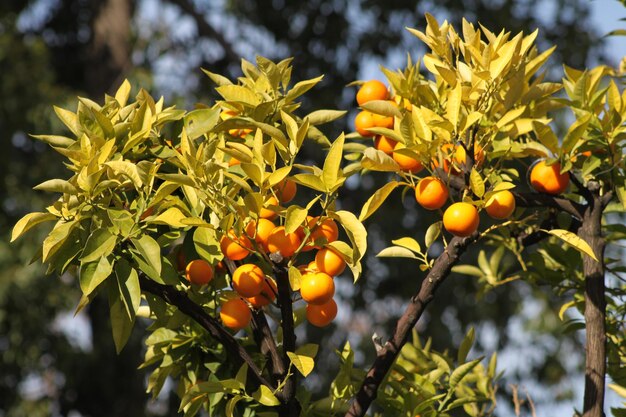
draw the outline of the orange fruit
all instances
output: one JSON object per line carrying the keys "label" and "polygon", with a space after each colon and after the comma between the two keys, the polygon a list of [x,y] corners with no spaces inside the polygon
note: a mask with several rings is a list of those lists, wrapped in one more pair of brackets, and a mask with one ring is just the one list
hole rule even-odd
{"label": "orange fruit", "polygon": [[393,155],[393,159],[397,162],[401,170],[405,171],[409,171],[413,173],[417,173],[423,169],[423,166],[420,161],[411,157],[395,152],[400,149],[407,148],[403,143],[397,143],[394,149]]}
{"label": "orange fruit", "polygon": [[531,185],[536,191],[556,195],[563,193],[569,184],[570,179],[568,172],[560,174],[561,166],[558,162],[551,165],[547,166],[545,160],[541,160],[532,166],[530,174],[530,181]]}
{"label": "orange fruit", "polygon": [[[456,164],[459,168],[463,168],[468,164],[468,160],[467,153],[465,149],[462,145],[456,145],[454,155],[454,160]],[[474,145],[474,166],[479,167],[483,164],[485,156],[483,149],[478,145]]]}
{"label": "orange fruit", "polygon": [[320,305],[325,303],[332,299],[335,291],[335,287],[333,279],[330,275],[322,272],[312,273],[303,275],[300,285],[300,292],[303,300],[310,304]]}
{"label": "orange fruit", "polygon": [[385,136],[379,135],[375,137],[374,146],[378,150],[379,150],[389,155],[393,154],[393,150],[397,143],[398,142]]}
{"label": "orange fruit", "polygon": [[286,233],[284,225],[274,228],[268,237],[267,244],[268,251],[272,253],[276,252],[280,252],[281,255],[286,258],[292,256],[299,247],[301,243],[301,239],[296,232],[290,233]]}
{"label": "orange fruit", "polygon": [[239,165],[242,163],[237,158],[233,157],[231,157],[228,162],[228,166],[230,167],[232,166]]}
{"label": "orange fruit", "polygon": [[275,196],[269,196],[264,203],[264,207],[262,207],[259,213],[259,217],[267,219],[272,220],[276,218],[277,217],[277,213],[273,210],[268,207],[273,206],[279,206],[279,203]]}
{"label": "orange fruit", "polygon": [[337,312],[337,306],[336,302],[332,298],[326,303],[320,305],[308,304],[306,308],[306,317],[309,322],[314,325],[318,327],[324,327],[331,323],[336,316]]}
{"label": "orange fruit", "polygon": [[263,284],[265,279],[265,275],[259,266],[252,264],[243,264],[234,271],[232,278],[233,287],[235,291],[243,297],[254,297],[261,293],[263,289]]}
{"label": "orange fruit", "polygon": [[288,179],[284,179],[276,185],[274,189],[279,201],[282,203],[286,203],[291,201],[295,197],[297,190],[297,186],[295,182]]}
{"label": "orange fruit", "polygon": [[253,297],[249,297],[245,299],[254,307],[257,308],[261,308],[269,304],[274,301],[276,297],[277,289],[276,285],[272,279],[266,278],[263,283],[263,287],[260,293]]}
{"label": "orange fruit", "polygon": [[197,259],[190,262],[186,267],[185,272],[185,276],[188,281],[194,284],[199,285],[204,285],[209,283],[213,279],[214,273],[213,267],[206,261],[201,259]]}
{"label": "orange fruit", "polygon": [[430,210],[435,210],[441,208],[446,203],[449,193],[447,186],[438,178],[432,176],[428,176],[421,179],[418,183],[415,189],[415,194],[416,200],[423,208]]}
{"label": "orange fruit", "polygon": [[337,240],[339,232],[338,227],[334,220],[328,217],[323,219],[318,225],[319,217],[313,217],[308,220],[308,226],[311,231],[310,238],[311,242],[314,242],[319,239],[325,238],[327,243],[329,243]]}
{"label": "orange fruit", "polygon": [[223,261],[219,261],[216,266],[215,269],[215,273],[218,274],[224,274],[229,271],[227,267]]}
{"label": "orange fruit", "polygon": [[446,230],[456,236],[464,237],[469,236],[475,232],[479,225],[479,215],[476,207],[471,204],[464,202],[457,202],[448,207],[445,211],[443,217],[443,224]]}
{"label": "orange fruit", "polygon": [[225,326],[234,330],[239,330],[247,326],[251,320],[251,312],[247,304],[242,300],[238,298],[234,298],[228,300],[223,303],[220,313],[220,317],[224,325]]}
{"label": "orange fruit", "polygon": [[315,260],[313,261],[312,261],[308,264],[305,267],[305,271],[308,272],[313,272],[315,273],[320,272],[320,271]]}
{"label": "orange fruit", "polygon": [[375,127],[375,121],[374,114],[368,111],[364,110],[357,114],[355,121],[355,127],[357,132],[362,136],[367,137],[374,136],[374,133],[367,130],[369,128]]}
{"label": "orange fruit", "polygon": [[361,105],[369,101],[378,100],[385,100],[389,97],[389,93],[386,86],[381,82],[377,80],[369,80],[361,85],[356,95],[357,104]]}
{"label": "orange fruit", "polygon": [[486,212],[493,218],[498,219],[505,219],[511,216],[516,207],[515,198],[511,192],[507,190],[503,190],[495,193],[487,200],[485,207]]}
{"label": "orange fruit", "polygon": [[243,259],[248,255],[253,248],[252,244],[246,236],[237,237],[233,229],[231,229],[227,234],[222,236],[220,240],[220,247],[222,252],[226,258],[235,261]]}
{"label": "orange fruit", "polygon": [[318,270],[331,276],[336,276],[341,274],[345,270],[346,264],[345,260],[341,255],[331,248],[327,247],[328,248],[323,248],[318,251],[315,257],[315,264]]}
{"label": "orange fruit", "polygon": [[394,123],[394,118],[391,116],[387,116],[376,114],[374,114],[373,117],[374,126],[376,127],[380,127],[389,129],[393,129]]}
{"label": "orange fruit", "polygon": [[267,252],[267,241],[269,236],[272,231],[276,226],[270,219],[261,218],[257,221],[252,220],[246,225],[245,230],[246,234],[249,238],[254,239],[256,243],[260,245]]}

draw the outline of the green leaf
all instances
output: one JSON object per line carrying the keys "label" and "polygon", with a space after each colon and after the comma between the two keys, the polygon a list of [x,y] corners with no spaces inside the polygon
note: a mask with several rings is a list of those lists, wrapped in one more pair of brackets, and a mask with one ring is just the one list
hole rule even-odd
{"label": "green leaf", "polygon": [[421,248],[419,244],[415,239],[408,237],[405,237],[391,241],[395,245],[406,248],[416,253],[421,253]]}
{"label": "green leaf", "polygon": [[401,117],[402,115],[397,106],[393,104],[387,100],[372,100],[362,104],[361,108],[376,114],[391,117],[395,117],[393,116]]}
{"label": "green leaf", "polygon": [[485,186],[484,181],[481,176],[479,172],[473,167],[470,174],[470,186],[472,191],[477,197],[482,198],[485,192]]}
{"label": "green leaf", "polygon": [[209,263],[214,264],[221,260],[223,256],[219,247],[219,242],[214,229],[203,227],[199,227],[194,231],[193,238],[194,246],[196,251],[200,257],[208,261]]}
{"label": "green leaf", "polygon": [[326,188],[324,184],[318,175],[312,174],[297,174],[292,177],[295,182],[320,192],[325,192]]}
{"label": "green leaf", "polygon": [[565,312],[570,308],[575,306],[577,301],[573,300],[562,305],[559,311],[558,315],[561,321],[563,321]]}
{"label": "green leaf", "polygon": [[219,86],[228,85],[232,85],[232,82],[227,78],[219,74],[213,73],[207,70],[202,68],[201,70],[216,84]]}
{"label": "green leaf", "polygon": [[576,148],[577,143],[581,138],[587,129],[593,115],[589,113],[574,122],[570,127],[563,140],[562,148],[564,153],[569,153],[572,149]]}
{"label": "green leaf", "polygon": [[129,318],[134,319],[136,312],[139,307],[141,299],[141,290],[137,272],[125,259],[120,259],[115,265],[114,269],[118,291],[117,295],[122,303]]}
{"label": "green leaf", "polygon": [[79,280],[81,289],[84,295],[87,296],[93,292],[100,284],[110,276],[113,270],[113,266],[105,256],[102,256],[98,262],[81,263],[79,274]]}
{"label": "green leaf", "polygon": [[126,104],[128,100],[130,93],[131,89],[131,85],[129,81],[125,79],[120,86],[116,92],[114,97],[120,106],[120,107],[124,107]]}
{"label": "green leaf", "polygon": [[550,234],[557,237],[573,247],[582,253],[587,255],[593,259],[598,262],[598,260],[589,244],[581,238],[575,234],[566,230],[561,229],[557,229],[547,230],[542,229],[542,231]]}
{"label": "green leaf", "polygon": [[125,160],[117,160],[115,161],[109,161],[104,164],[110,168],[114,173],[116,175],[122,175],[130,179],[137,190],[141,189],[142,181],[140,176],[136,165],[129,161]]}
{"label": "green leaf", "polygon": [[315,363],[313,357],[303,355],[299,355],[292,352],[287,352],[287,355],[293,364],[304,377],[308,376],[312,372],[314,368]]}
{"label": "green leaf", "polygon": [[501,129],[508,124],[512,122],[523,114],[526,110],[526,106],[522,106],[517,108],[516,108],[509,111],[496,122],[496,128]]}
{"label": "green leaf", "polygon": [[161,262],[161,248],[159,244],[153,238],[148,235],[143,234],[139,239],[135,238],[130,240],[139,252],[143,258],[154,270],[157,274],[161,274],[162,265]]}
{"label": "green leaf", "polygon": [[450,376],[450,390],[452,391],[482,360],[481,358],[465,363],[454,370]]}
{"label": "green leaf", "polygon": [[430,225],[425,234],[425,244],[427,248],[431,248],[430,247],[439,236],[441,232],[442,225],[442,221],[438,221]]}
{"label": "green leaf", "polygon": [[237,373],[235,377],[236,380],[240,383],[242,387],[245,387],[247,379],[248,368],[248,364],[244,363],[240,368]]}
{"label": "green leaf", "polygon": [[354,247],[354,260],[357,261],[361,259],[366,252],[367,246],[367,231],[363,225],[352,212],[341,210],[333,213],[334,217],[338,218]]}
{"label": "green leaf", "polygon": [[611,384],[612,383],[608,384],[608,386],[619,395],[623,398],[626,398],[626,387],[621,386],[616,384]]}
{"label": "green leaf", "polygon": [[454,89],[450,90],[448,94],[446,109],[446,116],[447,120],[451,123],[454,128],[454,131],[457,131],[458,122],[462,101],[462,87],[461,83],[457,83]]}
{"label": "green leaf", "polygon": [[318,110],[312,112],[305,117],[309,122],[312,126],[328,123],[338,119],[342,117],[347,113],[346,111],[332,110]]}
{"label": "green leaf", "polygon": [[475,266],[471,265],[457,265],[452,267],[452,272],[462,274],[479,277],[483,277],[485,275],[483,271],[479,268]]}
{"label": "green leaf", "polygon": [[17,239],[26,232],[33,227],[41,223],[49,221],[56,220],[57,218],[56,216],[50,213],[37,212],[33,212],[28,214],[23,217],[17,222],[13,228],[11,238],[11,243]]}
{"label": "green leaf", "polygon": [[234,417],[235,415],[234,413],[236,405],[243,397],[240,395],[236,395],[230,399],[227,403],[225,408],[226,416],[227,417]]}
{"label": "green leaf", "polygon": [[402,258],[419,259],[412,251],[406,248],[398,246],[391,246],[380,251],[375,257],[393,257],[398,258],[398,257]]}
{"label": "green leaf", "polygon": [[71,194],[72,195],[77,194],[78,191],[74,185],[69,182],[65,180],[59,179],[52,179],[44,182],[32,188],[38,191],[54,192]]}
{"label": "green leaf", "polygon": [[40,140],[54,147],[67,148],[77,142],[73,139],[62,136],[52,135],[29,135],[38,140]]}
{"label": "green leaf", "polygon": [[154,219],[150,220],[150,223],[163,224],[178,228],[183,228],[188,226],[181,221],[187,218],[187,217],[181,210],[176,207],[170,207]]}
{"label": "green leaf", "polygon": [[362,208],[359,216],[359,220],[363,221],[369,217],[376,212],[376,211],[384,202],[391,193],[399,184],[397,181],[390,181],[382,187],[375,192],[365,203]]}
{"label": "green leaf", "polygon": [[211,130],[216,125],[219,120],[219,116],[220,112],[219,108],[203,108],[194,110],[186,114],[184,118],[184,123],[187,135],[189,140],[193,140],[203,135]]}
{"label": "green leaf", "polygon": [[397,172],[399,168],[398,164],[388,155],[383,152],[371,147],[365,149],[361,163],[362,167],[368,169],[376,171],[389,172]]}
{"label": "green leaf", "polygon": [[134,316],[130,317],[128,314],[120,293],[119,288],[116,282],[110,280],[109,290],[110,317],[114,342],[118,355],[125,345],[132,331],[135,318]]}
{"label": "green leaf", "polygon": [[260,99],[255,92],[248,88],[243,86],[231,84],[229,85],[223,85],[214,89],[227,101],[231,101],[243,103],[251,105],[256,106],[260,103]]}
{"label": "green leaf", "polygon": [[113,235],[108,229],[100,228],[92,232],[86,242],[80,258],[81,262],[87,263],[95,261],[103,256],[107,256],[114,250],[117,240],[117,236]]}
{"label": "green leaf", "polygon": [[463,340],[459,348],[457,358],[457,363],[461,363],[465,362],[466,358],[474,343],[475,339],[475,332],[474,327],[470,327],[470,328]]}
{"label": "green leaf", "polygon": [[80,137],[83,130],[79,123],[78,116],[74,113],[56,106],[54,106],[54,110],[58,117],[68,128],[76,137]]}
{"label": "green leaf", "polygon": [[340,181],[340,169],[342,157],[344,141],[345,139],[342,133],[335,141],[334,141],[328,153],[324,162],[322,179],[326,189],[329,193],[333,191],[344,181]]}
{"label": "green leaf", "polygon": [[293,101],[298,97],[304,94],[322,80],[323,76],[324,75],[311,79],[301,81],[295,84],[287,93],[285,97],[285,102],[289,103]]}
{"label": "green leaf", "polygon": [[59,250],[68,237],[73,228],[79,224],[77,220],[68,221],[58,220],[53,229],[44,240],[42,251],[42,262],[46,262],[54,253]]}
{"label": "green leaf", "polygon": [[296,205],[292,205],[287,208],[285,223],[285,233],[292,233],[296,231],[303,223],[305,221],[308,214],[308,210],[304,208],[300,207]]}
{"label": "green leaf", "polygon": [[261,385],[257,391],[252,394],[252,397],[258,402],[263,405],[270,406],[276,406],[280,404],[280,402],[266,385]]}

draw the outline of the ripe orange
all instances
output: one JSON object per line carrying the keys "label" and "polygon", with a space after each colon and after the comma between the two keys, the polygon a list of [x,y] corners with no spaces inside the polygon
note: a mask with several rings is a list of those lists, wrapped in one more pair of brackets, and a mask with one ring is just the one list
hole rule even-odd
{"label": "ripe orange", "polygon": [[369,128],[375,127],[375,121],[374,114],[368,111],[364,110],[357,114],[355,121],[355,127],[357,132],[362,136],[367,137],[374,136],[374,133],[367,130]]}
{"label": "ripe orange", "polygon": [[374,146],[377,150],[382,151],[390,156],[393,152],[393,150],[397,143],[398,142],[385,136],[379,135],[375,137]]}
{"label": "ripe orange", "polygon": [[237,293],[238,293],[243,297],[253,297],[259,295],[263,289],[263,285],[265,278],[265,276],[261,268],[254,264],[245,264],[238,267],[234,272],[232,278],[233,287]]}
{"label": "ripe orange", "polygon": [[253,248],[252,244],[246,236],[237,237],[233,229],[231,229],[226,236],[224,234],[220,240],[220,248],[225,257],[234,261],[241,260],[247,256]]}
{"label": "ripe orange", "polygon": [[251,317],[251,312],[247,304],[242,300],[238,298],[233,298],[223,303],[220,313],[220,317],[224,325],[225,326],[234,330],[239,330],[245,327],[250,323]]}
{"label": "ripe orange", "polygon": [[376,127],[380,127],[389,129],[393,129],[394,123],[394,118],[391,116],[387,116],[376,114],[373,115],[374,126]]}
{"label": "ripe orange", "polygon": [[269,304],[274,301],[276,297],[277,289],[276,285],[272,279],[266,278],[263,283],[263,287],[261,293],[253,297],[249,297],[245,299],[254,307],[257,308],[261,308]]}
{"label": "ripe orange", "polygon": [[438,178],[432,176],[428,176],[421,179],[418,183],[415,189],[415,194],[416,200],[423,208],[430,210],[435,210],[441,208],[446,203],[449,193],[447,186]]}
{"label": "ripe orange", "polygon": [[273,229],[268,237],[267,244],[268,251],[272,253],[276,252],[280,252],[281,255],[286,258],[292,256],[301,244],[301,240],[296,232],[290,233],[286,233],[284,226],[280,226]]}
{"label": "ripe orange", "polygon": [[495,193],[490,197],[486,203],[485,208],[486,212],[493,218],[498,219],[505,219],[511,216],[516,207],[515,198],[511,192],[507,190],[503,190]]}
{"label": "ripe orange", "polygon": [[413,173],[417,173],[423,169],[423,166],[420,161],[411,157],[395,152],[400,149],[407,148],[403,143],[397,143],[394,149],[393,155],[393,159],[397,162],[401,170],[405,171],[409,171]]}
{"label": "ripe orange", "polygon": [[337,312],[337,307],[336,303],[332,298],[329,301],[323,304],[319,305],[308,304],[306,308],[306,317],[309,322],[314,325],[318,327],[324,327],[331,323],[336,316]]}
{"label": "ripe orange", "polygon": [[338,227],[334,220],[330,218],[324,218],[318,225],[319,217],[313,217],[308,220],[308,226],[311,231],[310,238],[311,241],[314,242],[319,239],[325,238],[327,243],[329,243],[337,240],[339,232]]}
{"label": "ripe orange", "polygon": [[362,84],[356,95],[357,104],[361,105],[369,101],[376,100],[386,100],[389,95],[387,88],[383,83],[377,80],[370,80]]}
{"label": "ripe orange", "polygon": [[272,209],[268,207],[273,206],[279,206],[279,202],[278,201],[274,196],[269,196],[264,203],[264,207],[262,207],[259,213],[259,217],[267,219],[272,220],[276,218],[278,214]]}
{"label": "ripe orange", "polygon": [[272,231],[276,226],[271,220],[263,218],[259,218],[258,222],[252,220],[246,225],[245,230],[247,236],[252,239],[253,238],[257,244],[259,244],[267,252],[267,241],[269,236]]}
{"label": "ripe orange", "polygon": [[293,181],[288,179],[284,179],[275,186],[274,189],[278,198],[281,203],[286,203],[291,201],[295,197],[297,190],[297,184]]}
{"label": "ripe orange", "polygon": [[303,300],[310,304],[320,305],[325,303],[332,299],[335,291],[335,287],[333,279],[330,275],[322,272],[306,274],[302,277],[300,291]]}
{"label": "ripe orange", "polygon": [[563,193],[566,189],[570,180],[568,172],[560,174],[561,166],[558,162],[547,167],[545,160],[541,160],[532,166],[530,174],[530,182],[532,187],[537,191],[555,195]]}
{"label": "ripe orange", "polygon": [[343,257],[334,250],[328,247],[327,248],[323,248],[318,251],[315,257],[315,264],[318,270],[331,276],[336,276],[341,274],[345,269],[346,263]]}
{"label": "ripe orange", "polygon": [[445,229],[456,236],[464,237],[469,236],[476,231],[479,225],[479,215],[476,207],[471,204],[464,202],[459,202],[453,204],[446,209],[443,216],[443,224]]}
{"label": "ripe orange", "polygon": [[[455,149],[454,156],[454,160],[456,164],[459,168],[463,168],[469,162],[468,160],[467,153],[464,147],[458,144]],[[479,167],[483,164],[485,156],[484,150],[478,145],[474,145],[474,166]]]}
{"label": "ripe orange", "polygon": [[231,166],[240,165],[241,163],[241,161],[234,157],[231,157],[228,162],[228,166],[231,167]]}
{"label": "ripe orange", "polygon": [[201,259],[197,259],[190,262],[187,266],[185,270],[185,276],[188,281],[194,284],[199,285],[204,285],[209,283],[213,279],[214,273],[213,267],[206,261]]}

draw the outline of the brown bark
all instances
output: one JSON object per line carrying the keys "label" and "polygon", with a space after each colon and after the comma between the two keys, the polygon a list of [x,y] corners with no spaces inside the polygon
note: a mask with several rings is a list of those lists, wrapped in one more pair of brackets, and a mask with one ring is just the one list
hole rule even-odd
{"label": "brown bark", "polygon": [[377,395],[377,390],[396,359],[414,327],[428,304],[433,298],[438,287],[449,275],[452,267],[458,260],[469,244],[475,240],[476,234],[470,237],[464,238],[455,237],[451,240],[446,249],[436,260],[433,267],[421,284],[418,294],[412,297],[404,313],[398,321],[392,337],[377,353],[376,359],[368,372],[345,417],[357,417],[364,416],[367,410],[375,399]]}
{"label": "brown bark", "polygon": [[605,242],[601,234],[601,224],[604,205],[596,190],[589,200],[589,204],[585,211],[582,225],[579,230],[579,236],[590,245],[598,261],[586,255],[583,256],[583,270],[585,278],[585,308],[584,312],[586,332],[586,344],[585,385],[583,411],[583,417],[604,417],[605,380],[606,368],[606,310],[604,266],[603,258]]}
{"label": "brown bark", "polygon": [[280,264],[274,264],[274,274],[277,280],[278,294],[278,301],[281,312],[281,324],[283,339],[283,359],[285,366],[285,371],[282,376],[282,380],[287,379],[282,390],[282,401],[278,411],[280,417],[296,417],[300,415],[301,408],[295,396],[297,383],[297,375],[295,372],[291,375],[287,375],[288,365],[290,362],[286,352],[295,352],[296,348],[296,338],[294,328],[292,301],[291,294],[292,295],[287,268]]}
{"label": "brown bark", "polygon": [[123,81],[124,73],[129,70],[131,63],[130,53],[131,49],[131,22],[134,0],[92,0],[93,10],[91,39],[88,50],[85,80],[87,91],[91,97],[99,97],[106,93],[113,93],[119,84]]}

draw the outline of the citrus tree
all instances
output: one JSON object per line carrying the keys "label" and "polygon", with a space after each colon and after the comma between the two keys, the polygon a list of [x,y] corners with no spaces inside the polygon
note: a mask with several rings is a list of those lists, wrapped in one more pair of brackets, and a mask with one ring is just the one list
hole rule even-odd
{"label": "citrus tree", "polygon": [[[235,82],[206,70],[221,99],[188,111],[176,109],[140,90],[132,102],[128,81],[102,104],[80,97],[75,111],[55,108],[69,135],[35,135],[65,157],[71,177],[44,181],[35,189],[62,194],[46,211],[28,214],[13,227],[13,240],[43,222],[53,225],[37,255],[55,274],[76,273],[83,295],[76,310],[84,309],[95,296],[108,297],[114,342],[119,352],[123,347],[138,316],[150,321],[144,366],[151,369],[147,389],[157,396],[168,377],[175,378],[182,411],[190,416],[205,408],[210,415],[281,416],[363,416],[375,401],[374,415],[492,415],[496,403],[497,359],[467,358],[475,336],[471,329],[454,354],[435,351],[412,331],[440,284],[454,271],[474,276],[486,290],[517,278],[550,285],[552,289],[572,296],[561,312],[573,306],[584,312],[587,335],[584,416],[602,416],[606,364],[619,392],[624,393],[623,284],[606,285],[608,271],[620,277],[621,260],[604,257],[605,245],[621,237],[623,227],[606,224],[605,213],[624,210],[625,191],[621,145],[626,98],[608,67],[579,71],[567,68],[563,83],[545,81],[541,68],[552,51],[539,53],[533,42],[538,34],[496,34],[463,21],[462,37],[449,25],[427,15],[427,30],[412,32],[432,50],[422,58],[427,76],[410,60],[402,71],[383,70],[392,89],[377,81],[360,82],[356,100],[363,110],[354,119],[357,132],[331,140],[317,127],[341,117],[345,113],[328,109],[300,115],[300,98],[320,81],[321,77],[291,84],[291,60],[242,62],[242,76]],[[425,235],[400,237],[378,255],[416,259],[415,274],[423,279],[387,341],[373,337],[376,358],[368,371],[356,368],[350,343],[338,350],[341,365],[324,398],[312,398],[305,379],[314,371],[319,345],[296,342],[297,326],[328,326],[337,314],[334,277],[349,269],[357,286],[368,238],[363,222],[392,202],[395,189],[410,193],[425,210],[440,211],[442,220],[432,223]],[[366,171],[380,171],[389,180],[368,199],[359,214],[340,209],[339,194],[348,177]],[[564,107],[572,109],[574,121],[561,141],[551,127],[553,113]],[[309,143],[325,154],[319,167],[301,158],[300,151]],[[460,256],[473,245],[480,249],[476,265],[457,265]],[[373,148],[362,140],[374,137]]]}

